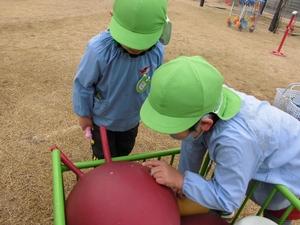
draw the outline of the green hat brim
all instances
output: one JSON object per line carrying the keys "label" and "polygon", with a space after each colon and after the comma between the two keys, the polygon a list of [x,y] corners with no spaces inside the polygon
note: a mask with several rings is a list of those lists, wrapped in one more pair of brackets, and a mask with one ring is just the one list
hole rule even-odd
{"label": "green hat brim", "polygon": [[148,100],[147,98],[143,105],[140,113],[142,122],[148,127],[158,132],[168,134],[174,134],[179,133],[186,130],[194,125],[200,118],[199,116],[195,117],[186,118],[178,117],[171,117],[161,114],[154,109]]}
{"label": "green hat brim", "polygon": [[126,46],[127,47],[138,50],[145,50],[153,46],[159,39],[161,35],[163,30],[163,25],[161,29],[155,32],[150,34],[146,34],[136,33],[126,29],[123,27],[112,17],[109,26],[110,32],[113,38],[119,43]]}
{"label": "green hat brim", "polygon": [[[194,125],[204,115],[200,115],[196,117],[171,117],[161,114],[154,109],[151,104],[147,98],[142,107],[140,113],[142,122],[148,127],[158,132],[168,134],[174,134],[179,133],[188,129]],[[241,101],[240,97],[233,91],[226,87],[223,87],[223,99],[221,107],[217,115],[223,120],[228,120],[234,116],[240,111]]]}

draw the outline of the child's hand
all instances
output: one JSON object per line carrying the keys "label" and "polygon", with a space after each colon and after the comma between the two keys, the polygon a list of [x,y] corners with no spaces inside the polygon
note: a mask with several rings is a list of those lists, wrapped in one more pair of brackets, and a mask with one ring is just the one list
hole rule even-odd
{"label": "child's hand", "polygon": [[89,117],[79,117],[79,124],[83,131],[88,127],[93,127],[92,119]]}
{"label": "child's hand", "polygon": [[151,174],[155,179],[157,183],[167,186],[171,188],[177,192],[181,192],[183,184],[183,176],[174,168],[165,162],[164,161],[154,160],[150,160],[152,161],[147,161],[142,164],[144,166],[148,166],[151,170]]}

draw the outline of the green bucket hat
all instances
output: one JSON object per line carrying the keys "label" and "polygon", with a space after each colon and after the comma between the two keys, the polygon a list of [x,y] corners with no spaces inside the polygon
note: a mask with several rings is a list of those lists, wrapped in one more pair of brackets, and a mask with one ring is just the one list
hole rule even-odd
{"label": "green bucket hat", "polygon": [[113,7],[113,15],[110,22],[109,27],[112,36],[115,40],[121,44],[133,49],[142,50],[147,49],[154,45],[159,39],[162,34],[167,18],[167,0],[115,0]]}
{"label": "green bucket hat", "polygon": [[217,69],[215,68],[202,58],[197,56],[191,57],[182,56],[163,65],[156,70],[152,79],[150,93],[148,97],[142,106],[141,113],[141,119],[145,125],[158,132],[170,134],[175,134],[186,130],[192,126],[207,113],[215,112],[221,120],[227,120],[231,118],[239,112],[241,103],[240,97],[234,92],[223,85],[224,79]]}

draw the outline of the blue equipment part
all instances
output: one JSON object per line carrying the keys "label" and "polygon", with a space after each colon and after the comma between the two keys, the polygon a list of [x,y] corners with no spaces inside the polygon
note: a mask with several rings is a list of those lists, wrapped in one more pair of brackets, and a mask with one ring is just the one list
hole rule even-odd
{"label": "blue equipment part", "polygon": [[[242,5],[251,5],[251,6],[255,4],[257,1],[257,0],[243,0],[239,0],[239,3]],[[258,0],[260,2],[260,3],[264,3],[266,1],[264,0]]]}

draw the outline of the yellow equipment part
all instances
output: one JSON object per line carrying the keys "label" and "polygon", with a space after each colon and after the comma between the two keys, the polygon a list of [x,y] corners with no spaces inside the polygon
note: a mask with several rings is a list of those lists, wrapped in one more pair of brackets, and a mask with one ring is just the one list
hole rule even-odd
{"label": "yellow equipment part", "polygon": [[187,198],[179,198],[178,197],[177,202],[179,208],[180,214],[181,216],[185,216],[197,214],[203,214],[208,212],[209,210],[209,209]]}

